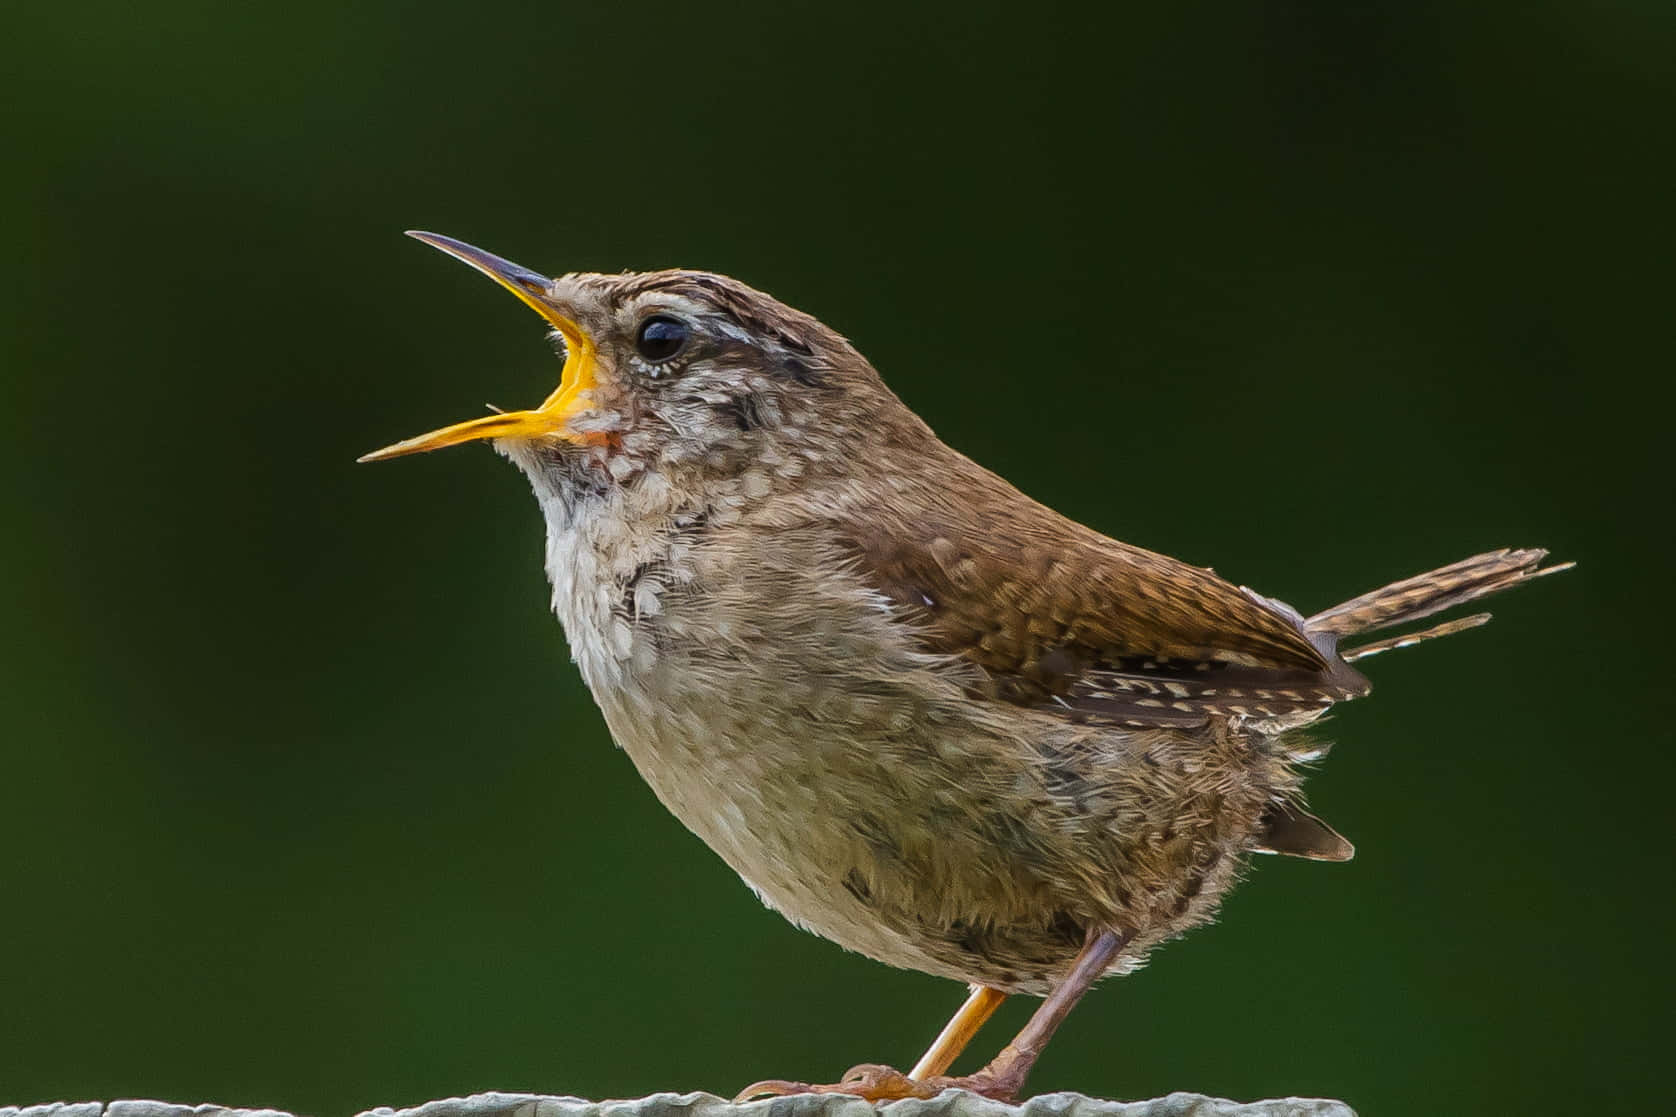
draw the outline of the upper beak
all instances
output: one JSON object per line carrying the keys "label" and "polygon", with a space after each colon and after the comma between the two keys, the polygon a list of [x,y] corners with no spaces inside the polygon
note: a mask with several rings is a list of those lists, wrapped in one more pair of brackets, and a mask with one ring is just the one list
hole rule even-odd
{"label": "upper beak", "polygon": [[453,256],[492,278],[552,324],[565,338],[567,355],[558,388],[536,409],[495,414],[457,424],[405,440],[367,454],[356,460],[367,462],[438,449],[471,440],[550,437],[579,440],[568,428],[569,419],[587,407],[586,395],[594,386],[595,344],[577,323],[561,314],[549,299],[550,279],[483,250],[445,236],[421,231],[410,231],[406,234]]}

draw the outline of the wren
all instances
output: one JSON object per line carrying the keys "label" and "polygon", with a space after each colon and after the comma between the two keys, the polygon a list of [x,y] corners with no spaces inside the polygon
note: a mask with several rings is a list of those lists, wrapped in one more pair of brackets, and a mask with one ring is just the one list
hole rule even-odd
{"label": "wren", "polygon": [[[1348,646],[1345,640],[1414,621],[1557,570],[1539,549],[1494,550],[1374,591],[1311,617],[1186,563],[1110,539],[1047,508],[941,442],[841,335],[741,282],[698,270],[546,277],[445,236],[411,234],[489,275],[545,318],[565,359],[559,386],[538,409],[487,415],[369,453],[367,461],[487,439],[528,477],[547,523],[546,568],[571,652],[615,739],[664,805],[729,864],[765,903],[799,926],[879,961],[970,984],[968,1001],[910,1072],[863,1064],[832,1085],[761,1081],[742,1093],[843,1092],[874,1100],[930,1096],[950,1086],[1013,1099],[1058,1023],[1094,981],[1135,968],[1155,946],[1208,919],[1253,852],[1345,861],[1352,845],[1303,806],[1300,770],[1321,748],[1306,730],[1336,704],[1369,692],[1354,661],[1487,621],[1487,613]],[[1004,997],[1018,992],[1046,997],[1024,1029],[981,1072],[949,1078],[948,1067]]]}

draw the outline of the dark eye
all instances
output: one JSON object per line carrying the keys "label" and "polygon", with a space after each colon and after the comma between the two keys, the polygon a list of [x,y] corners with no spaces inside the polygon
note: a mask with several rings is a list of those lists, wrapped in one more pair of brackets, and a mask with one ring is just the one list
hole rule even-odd
{"label": "dark eye", "polygon": [[649,318],[641,324],[637,335],[636,344],[639,355],[651,363],[667,361],[678,353],[688,338],[690,331],[686,324],[675,318],[663,314]]}

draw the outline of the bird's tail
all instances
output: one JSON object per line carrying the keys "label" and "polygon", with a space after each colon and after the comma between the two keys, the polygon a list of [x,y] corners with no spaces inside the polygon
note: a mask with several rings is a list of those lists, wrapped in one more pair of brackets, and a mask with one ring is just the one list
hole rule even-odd
{"label": "bird's tail", "polygon": [[[1308,618],[1306,631],[1338,640],[1416,621],[1444,610],[1574,566],[1571,562],[1542,566],[1548,551],[1535,548],[1487,552],[1377,589]],[[1490,613],[1479,613],[1422,630],[1385,638],[1339,652],[1346,661],[1352,661],[1481,625],[1490,619]]]}
{"label": "bird's tail", "polygon": [[[1541,549],[1502,550],[1481,554],[1433,571],[1387,585],[1310,617],[1304,622],[1305,632],[1334,648],[1341,639],[1416,621],[1448,609],[1571,567],[1570,562],[1543,567],[1547,552]],[[1353,857],[1354,847],[1325,822],[1304,810],[1300,801],[1285,798],[1271,805],[1252,847],[1255,851],[1328,861],[1343,861]],[[1489,613],[1481,613],[1337,651],[1344,661],[1352,661],[1481,625],[1490,619]],[[1307,754],[1297,754],[1294,759],[1311,759]]]}

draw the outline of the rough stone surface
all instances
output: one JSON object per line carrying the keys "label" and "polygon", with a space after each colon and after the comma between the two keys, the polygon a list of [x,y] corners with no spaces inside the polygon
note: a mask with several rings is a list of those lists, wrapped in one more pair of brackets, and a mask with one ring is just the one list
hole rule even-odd
{"label": "rough stone surface", "polygon": [[[874,1107],[858,1099],[833,1095],[810,1095],[763,1099],[739,1105],[706,1093],[659,1093],[640,1099],[593,1102],[571,1097],[510,1093],[483,1093],[464,1098],[444,1099],[401,1110],[381,1106],[357,1117],[874,1117]],[[887,1117],[1357,1117],[1344,1102],[1320,1099],[1289,1098],[1243,1103],[1182,1092],[1146,1101],[1114,1102],[1068,1093],[1042,1094],[1017,1105],[1000,1103],[952,1089],[932,1100],[904,1100],[879,1107]],[[208,1104],[190,1105],[141,1100],[108,1102],[52,1103],[18,1107],[0,1106],[0,1117],[293,1117],[274,1109],[238,1109]]]}

